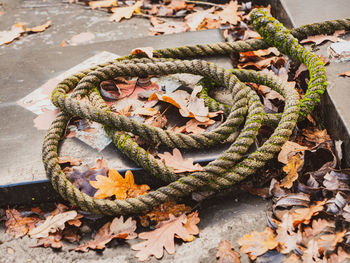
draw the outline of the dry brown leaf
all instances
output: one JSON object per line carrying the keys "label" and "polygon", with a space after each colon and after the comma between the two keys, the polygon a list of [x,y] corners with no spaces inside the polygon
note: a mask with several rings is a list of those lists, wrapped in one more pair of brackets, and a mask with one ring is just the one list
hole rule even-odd
{"label": "dry brown leaf", "polygon": [[91,9],[102,8],[114,7],[118,5],[118,1],[116,0],[103,0],[99,1],[91,1],[90,0],[89,5]]}
{"label": "dry brown leaf", "polygon": [[221,19],[223,24],[228,23],[235,25],[240,21],[241,21],[241,16],[242,12],[239,12],[238,9],[239,5],[238,5],[237,1],[230,1],[230,3],[224,7],[222,11],[216,13]]}
{"label": "dry brown leaf", "polygon": [[110,16],[109,20],[119,22],[122,18],[130,19],[134,12],[138,13],[140,12],[140,8],[142,5],[142,1],[137,1],[136,3],[131,6],[125,7],[120,7],[112,8],[112,10],[113,14]]}
{"label": "dry brown leaf", "polygon": [[333,234],[329,234],[320,236],[318,240],[317,238],[317,242],[320,254],[321,253],[323,253],[327,251],[331,251],[335,249],[337,244],[341,242],[345,236],[346,230],[342,230],[344,231]]}
{"label": "dry brown leaf", "polygon": [[127,239],[133,239],[137,237],[137,235],[134,231],[136,230],[136,221],[130,217],[124,222],[123,216],[119,217],[121,218],[116,218],[111,222],[106,223],[105,225],[101,227],[94,237],[94,239],[89,241],[86,243],[72,249],[72,250],[77,251],[86,252],[90,249],[104,249],[106,244],[110,242],[111,240],[116,238]]}
{"label": "dry brown leaf", "polygon": [[338,74],[340,76],[350,77],[350,71],[348,71]]}
{"label": "dry brown leaf", "polygon": [[308,244],[311,239],[316,239],[319,234],[328,232],[333,233],[335,228],[335,223],[334,221],[330,221],[323,219],[319,219],[317,220],[313,220],[312,223],[312,227],[309,226],[305,228],[303,232],[302,233],[302,241],[305,246]]}
{"label": "dry brown leaf", "polygon": [[90,181],[90,185],[99,190],[95,193],[94,197],[100,199],[111,197],[114,195],[116,199],[125,199],[129,197],[136,197],[145,194],[150,188],[149,186],[144,184],[142,185],[137,185],[135,184],[133,175],[131,171],[127,171],[124,178],[114,169],[110,169],[108,173],[108,177],[100,175],[96,175],[96,181]]}
{"label": "dry brown leaf", "polygon": [[274,237],[274,233],[273,232],[270,228],[266,227],[265,231],[261,232],[258,232],[254,231],[249,234],[245,234],[242,238],[240,238],[238,242],[241,247],[242,248],[240,248],[243,253],[247,253],[249,257],[253,260],[267,251],[276,248],[277,244],[278,244]]}
{"label": "dry brown leaf", "polygon": [[144,123],[150,125],[154,127],[163,128],[164,128],[167,123],[167,119],[166,116],[159,113],[151,117],[146,119]]}
{"label": "dry brown leaf", "polygon": [[276,231],[277,235],[275,238],[279,245],[278,247],[278,251],[284,254],[287,254],[293,250],[299,248],[298,244],[301,242],[302,238],[301,232],[294,232],[293,221],[293,216],[289,213],[287,213],[283,215],[282,222],[278,225],[278,229]]}
{"label": "dry brown leaf", "polygon": [[30,28],[28,28],[27,27],[26,32],[31,32],[35,33],[44,31],[45,30],[49,27],[51,26],[52,22],[51,20],[48,20],[45,24],[38,26]]}
{"label": "dry brown leaf", "polygon": [[69,220],[75,219],[78,213],[74,210],[66,212],[62,213],[53,216],[51,215],[46,218],[44,222],[43,222],[35,228],[29,231],[28,234],[31,238],[43,238],[47,237],[50,233],[54,233],[58,231],[59,230],[63,230],[65,226],[65,223]]}
{"label": "dry brown leaf", "polygon": [[193,164],[193,158],[189,158],[185,160],[182,156],[181,151],[180,153],[179,149],[175,148],[174,150],[173,148],[173,154],[166,152],[163,154],[158,154],[158,155],[163,162],[168,166],[173,168],[175,173],[191,172],[200,171],[204,168],[199,165],[201,164]]}
{"label": "dry brown leaf", "polygon": [[61,242],[62,238],[62,233],[61,231],[56,233],[51,233],[46,237],[38,238],[37,240],[37,244],[30,247],[37,247],[42,246],[46,248],[49,247],[57,249],[63,247],[63,243]]}
{"label": "dry brown leaf", "polygon": [[262,49],[254,51],[241,52],[239,53],[242,58],[246,57],[251,58],[267,56],[267,55],[274,54],[275,56],[279,56],[280,54],[280,53],[277,48],[273,47],[271,47],[267,49]]}
{"label": "dry brown leaf", "polygon": [[198,30],[198,28],[202,23],[215,9],[215,7],[212,7],[212,8],[205,10],[197,11],[193,13],[187,15],[185,18],[186,23],[192,32],[193,31]]}
{"label": "dry brown leaf", "polygon": [[133,113],[138,115],[147,116],[153,116],[160,113],[159,112],[159,111],[153,108],[147,108],[143,107],[141,108],[137,108]]}
{"label": "dry brown leaf", "polygon": [[326,200],[322,200],[324,201],[317,201],[316,204],[308,208],[303,208],[297,209],[292,213],[293,219],[293,225],[294,227],[300,224],[301,223],[308,224],[313,216],[317,214],[321,211],[323,210],[324,205],[326,202]]}
{"label": "dry brown leaf", "polygon": [[179,11],[180,10],[186,9],[187,8],[187,4],[186,1],[182,0],[171,0],[171,2],[167,5],[165,6],[166,8],[171,10],[175,12]]}
{"label": "dry brown leaf", "polygon": [[242,40],[245,40],[253,38],[254,39],[260,39],[262,38],[258,32],[251,30],[247,29],[246,31],[245,29],[244,35]]}
{"label": "dry brown leaf", "polygon": [[350,260],[350,254],[349,254],[345,251],[344,250],[341,246],[339,246],[337,252],[337,254],[333,253],[329,256],[328,263],[332,263],[347,262],[346,260]]}
{"label": "dry brown leaf", "polygon": [[[214,124],[215,122],[214,120],[210,119],[209,120],[205,122],[201,122],[195,119],[191,119],[183,126],[179,127],[175,127],[174,130],[176,132],[184,132],[197,134],[199,133],[203,133],[206,129],[208,127]],[[205,128],[202,128],[203,127]]]}
{"label": "dry brown leaf", "polygon": [[309,37],[305,39],[300,41],[300,43],[314,43],[317,45],[321,44],[323,42],[328,40],[333,42],[337,42],[339,41],[338,36],[345,34],[345,31],[343,30],[338,30],[334,32],[333,35],[326,35],[322,34],[322,35],[309,36]]}
{"label": "dry brown leaf", "polygon": [[163,248],[165,248],[168,253],[171,254],[175,253],[175,248],[174,237],[178,237],[185,241],[189,241],[193,240],[193,236],[190,234],[185,226],[187,219],[185,214],[183,214],[177,218],[171,214],[169,220],[160,222],[153,231],[140,233],[139,238],[147,240],[136,244],[131,247],[134,250],[139,250],[136,255],[136,256],[140,261],[144,261],[149,259],[153,255],[158,259],[163,258]]}
{"label": "dry brown leaf", "polygon": [[23,32],[25,32],[25,27],[23,23],[22,22],[18,22],[20,23],[17,23],[11,27],[11,30],[7,31],[0,31],[0,46],[4,44],[8,44],[12,42],[14,40],[20,37]]}
{"label": "dry brown leaf", "polygon": [[61,164],[69,164],[71,166],[77,166],[81,165],[82,161],[81,159],[70,157],[72,156],[62,156],[58,157],[58,163]]}
{"label": "dry brown leaf", "polygon": [[139,47],[141,48],[136,48],[131,51],[131,55],[143,54],[147,56],[149,58],[153,58],[153,54],[154,48],[150,47]]}
{"label": "dry brown leaf", "polygon": [[[189,234],[192,235],[198,235],[199,233],[199,229],[197,225],[200,221],[200,218],[198,216],[198,211],[196,211],[188,215],[187,216],[187,220],[184,226]],[[186,241],[188,241],[187,239]]]}
{"label": "dry brown leaf", "polygon": [[308,141],[313,142],[317,145],[327,141],[331,140],[330,136],[328,134],[326,129],[322,130],[320,130],[316,128],[312,129],[314,130],[303,129],[302,132]]}
{"label": "dry brown leaf", "polygon": [[191,211],[191,207],[189,207],[184,204],[178,204],[174,201],[171,201],[164,203],[154,208],[153,209],[153,210],[149,212],[144,215],[139,216],[140,220],[142,226],[147,227],[149,226],[150,222],[156,222],[158,223],[162,221],[169,220],[171,214],[177,217],[183,214]]}
{"label": "dry brown leaf", "polygon": [[188,27],[186,23],[182,22],[178,22],[172,21],[173,22],[169,22],[158,24],[150,28],[150,32],[149,35],[154,36],[152,35],[167,34],[171,34],[185,32],[188,30]]}
{"label": "dry brown leaf", "polygon": [[292,156],[299,152],[302,152],[308,149],[308,147],[302,146],[296,143],[291,141],[287,141],[282,147],[282,148],[279,154],[278,155],[278,161],[287,165]]}
{"label": "dry brown leaf", "polygon": [[303,250],[302,261],[304,263],[309,263],[322,262],[320,258],[319,249],[317,243],[314,239],[311,239],[307,245],[305,250]]}
{"label": "dry brown leaf", "polygon": [[27,234],[29,230],[35,228],[35,224],[42,220],[38,217],[22,217],[20,213],[20,212],[15,209],[7,209],[6,212],[6,221],[5,225],[7,228],[6,233],[11,236],[18,238],[23,236]]}
{"label": "dry brown leaf", "polygon": [[221,240],[218,246],[218,250],[216,254],[217,259],[218,257],[217,263],[240,263],[240,254],[234,250],[229,241],[225,240]]}
{"label": "dry brown leaf", "polygon": [[292,156],[291,158],[287,164],[283,167],[283,171],[287,174],[281,181],[280,186],[285,188],[290,189],[293,185],[294,181],[298,179],[298,169],[302,166],[303,162],[299,154]]}
{"label": "dry brown leaf", "polygon": [[79,240],[80,242],[81,236],[77,234],[78,230],[77,228],[65,228],[62,235],[64,239],[70,242],[71,243],[77,242],[78,244]]}

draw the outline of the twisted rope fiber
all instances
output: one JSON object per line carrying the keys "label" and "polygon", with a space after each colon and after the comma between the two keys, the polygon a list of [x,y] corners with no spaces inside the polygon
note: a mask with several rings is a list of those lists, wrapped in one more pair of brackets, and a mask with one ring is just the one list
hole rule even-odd
{"label": "twisted rope fiber", "polygon": [[[246,51],[263,46],[274,45],[283,53],[306,64],[310,72],[310,83],[304,98],[300,101],[297,92],[277,77],[249,70],[226,70],[214,64],[201,60],[176,60],[169,58],[152,59],[127,57],[82,71],[62,81],[53,92],[51,100],[61,111],[53,122],[44,140],[42,153],[45,170],[54,188],[63,198],[87,211],[111,215],[120,215],[137,213],[148,210],[168,200],[182,198],[194,191],[207,190],[219,190],[230,187],[260,169],[279,152],[281,147],[288,139],[298,119],[308,114],[318,102],[326,86],[325,71],[322,63],[317,57],[300,46],[297,41],[286,28],[263,10],[255,10],[252,14],[253,25],[265,40],[239,41],[240,49],[233,43],[227,45],[223,43],[216,45],[220,49],[230,53],[226,46],[235,47],[236,51]],[[188,135],[171,132],[143,124],[112,112],[100,96],[98,88],[102,81],[121,76],[140,76],[174,74],[177,73],[188,73],[201,75],[228,89],[232,95],[232,107],[225,106],[210,98],[205,91],[202,96],[206,98],[209,108],[224,108],[227,115],[226,121],[219,127],[210,132]],[[146,170],[169,184],[139,197],[120,200],[96,199],[81,192],[68,180],[58,164],[58,145],[72,116],[90,119],[103,124],[108,134],[119,149]],[[243,124],[239,135],[229,148],[217,159],[206,165],[202,171],[186,174],[179,178],[172,169],[151,155],[131,139],[127,131],[154,143],[160,143],[172,148],[202,148],[217,144],[228,138],[233,133],[238,131]],[[267,85],[281,94],[285,99],[285,107],[282,115],[268,115],[263,113],[262,105],[256,93],[241,81]],[[272,136],[260,147],[247,157],[243,158],[254,141],[262,122],[270,121],[278,124]],[[174,53],[170,57],[184,57],[186,52],[196,50],[192,46],[157,51],[161,56],[168,57],[165,52]],[[349,26],[347,22],[340,23],[317,24],[317,28],[325,28],[329,31],[341,27]],[[300,38],[309,32],[317,32],[312,25],[293,31]],[[223,53],[209,51],[209,45],[196,45],[202,50],[200,55],[210,55]]]}

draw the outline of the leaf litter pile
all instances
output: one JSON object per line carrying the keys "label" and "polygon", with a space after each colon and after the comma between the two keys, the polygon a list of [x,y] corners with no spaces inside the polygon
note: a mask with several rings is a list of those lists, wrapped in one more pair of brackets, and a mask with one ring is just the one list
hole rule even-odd
{"label": "leaf litter pile", "polygon": [[[308,116],[307,120],[298,124],[291,137],[275,160],[269,163],[264,171],[259,172],[240,185],[241,190],[266,198],[271,198],[272,202],[266,211],[267,228],[262,232],[253,231],[241,237],[236,244],[223,239],[218,245],[215,262],[240,262],[240,253],[233,247],[239,247],[241,253],[246,253],[253,262],[343,262],[350,259],[350,231],[350,207],[348,195],[350,191],[350,169],[342,169],[342,142],[332,140],[316,116]],[[154,257],[161,260],[165,251],[170,254],[176,253],[176,241],[191,242],[200,234],[198,203],[212,195],[207,193],[192,194],[192,200],[185,203],[168,202],[138,216],[113,218],[90,214],[62,204],[46,204],[31,208],[23,207],[0,209],[1,219],[5,221],[6,233],[15,238],[29,236],[33,241],[32,247],[49,247],[61,250],[68,242],[73,244],[69,249],[76,252],[99,251],[109,247],[131,239],[140,239],[130,247],[141,262]],[[117,78],[102,82],[100,86],[100,94],[113,111],[119,114],[156,127],[189,134],[209,131],[224,122],[223,112],[210,112],[198,95],[204,82],[200,78],[187,74],[176,74],[164,77],[152,76],[140,78]],[[215,28],[223,28],[226,39],[235,40],[261,37],[248,26],[247,14],[253,8],[249,2],[241,5],[234,1],[224,5],[178,0],[158,2],[122,2],[106,0],[86,2],[93,9],[99,8],[113,13],[110,20],[117,21],[137,15],[148,18],[153,26],[150,30],[151,35]],[[58,159],[70,181],[83,192],[96,198],[114,200],[140,196],[152,190],[148,184],[137,184],[132,171],[126,171],[124,175],[109,167],[105,159],[98,159],[92,168],[77,158],[65,156]],[[231,57],[233,65],[239,68],[258,69],[283,78],[302,95],[308,82],[308,77],[305,65],[298,65],[284,57],[274,48],[240,53]],[[202,166],[190,158],[184,158],[179,148],[169,152],[143,141],[138,136],[132,138],[181,176],[187,173],[201,170]],[[266,86],[246,83],[258,92],[266,113],[278,113],[283,109],[284,101],[280,95]],[[76,129],[92,133],[96,132],[89,121],[72,118],[65,137],[74,137]],[[306,39],[303,43],[313,43],[313,48],[325,41],[338,41],[343,32],[337,32],[330,36],[316,36]],[[273,127],[263,126],[255,143],[260,146],[273,132]],[[48,27],[49,23],[39,28],[25,29],[23,25],[14,25],[17,37],[26,32],[39,32]],[[142,53],[152,58],[152,47],[132,50],[132,54]],[[328,58],[322,58],[325,64],[329,63]],[[174,19],[169,23],[163,19]],[[8,249],[8,253],[14,253],[13,249]]]}

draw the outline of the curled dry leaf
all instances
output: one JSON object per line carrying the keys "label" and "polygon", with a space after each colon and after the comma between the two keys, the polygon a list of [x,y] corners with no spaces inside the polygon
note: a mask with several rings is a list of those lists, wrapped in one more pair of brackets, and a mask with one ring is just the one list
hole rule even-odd
{"label": "curled dry leaf", "polygon": [[302,243],[306,246],[312,238],[313,239],[317,239],[318,235],[322,233],[333,233],[335,229],[335,223],[334,221],[330,221],[323,219],[314,219],[312,222],[312,227],[308,226],[306,227],[302,233]]}
{"label": "curled dry leaf", "polygon": [[326,35],[322,34],[322,35],[309,36],[309,37],[305,39],[300,41],[300,43],[314,43],[317,45],[321,44],[323,42],[328,40],[333,42],[337,42],[339,41],[338,36],[345,34],[345,31],[343,30],[338,30],[334,32],[333,35]]}
{"label": "curled dry leaf", "polygon": [[158,223],[162,221],[169,220],[171,214],[177,217],[184,213],[190,212],[191,211],[191,207],[189,207],[184,204],[178,204],[174,201],[170,201],[165,203],[164,203],[154,208],[153,209],[153,210],[149,212],[144,215],[139,216],[140,220],[142,226],[147,227],[149,226],[150,222],[156,222]]}
{"label": "curled dry leaf", "polygon": [[287,254],[293,250],[299,248],[298,244],[300,243],[302,239],[301,232],[294,232],[293,222],[293,218],[291,214],[287,213],[283,215],[282,221],[279,225],[277,230],[276,231],[277,235],[275,238],[279,245],[277,250],[284,254]]}
{"label": "curled dry leaf", "polygon": [[317,241],[319,252],[322,252],[331,251],[335,249],[337,244],[341,242],[345,236],[346,230],[342,230],[344,231],[333,234],[321,235]]}
{"label": "curled dry leaf", "polygon": [[141,48],[136,48],[131,51],[131,55],[135,55],[140,54],[146,55],[146,57],[151,58],[153,58],[153,54],[154,48],[150,47],[139,47]]}
{"label": "curled dry leaf", "polygon": [[37,241],[36,245],[30,247],[37,247],[42,246],[46,248],[49,247],[57,249],[63,247],[62,238],[62,233],[61,231],[56,233],[51,233],[46,237],[38,238]]}
{"label": "curled dry leaf", "polygon": [[[131,247],[134,250],[139,250],[136,255],[140,261],[148,260],[153,255],[158,259],[163,258],[163,248],[165,248],[168,253],[171,254],[175,253],[175,248],[174,237],[178,237],[185,241],[192,241],[193,237],[186,226],[187,220],[186,215],[182,214],[181,216],[177,217],[170,215],[170,220],[160,222],[153,231],[140,233],[139,238],[147,240],[136,244]],[[196,224],[197,220],[193,220],[193,224]],[[190,229],[195,229],[192,225]]]}
{"label": "curled dry leaf", "polygon": [[112,10],[113,14],[110,16],[109,20],[118,22],[122,19],[124,18],[129,19],[135,12],[138,13],[142,5],[142,1],[137,1],[136,3],[130,6],[126,7],[118,7],[112,8]]}
{"label": "curled dry leaf", "polygon": [[218,257],[217,263],[240,263],[240,254],[233,249],[229,241],[225,240],[222,240],[219,244],[217,253],[216,254],[217,259]]}
{"label": "curled dry leaf", "polygon": [[51,215],[46,218],[44,222],[43,222],[35,228],[29,231],[28,235],[32,238],[43,238],[47,237],[50,233],[54,233],[58,230],[63,230],[67,221],[75,219],[77,215],[77,212],[73,210],[74,211],[70,211],[58,214],[53,216]]}
{"label": "curled dry leaf", "polygon": [[343,72],[337,75],[340,75],[338,76],[350,77],[350,71],[345,71],[347,72]]}
{"label": "curled dry leaf", "polygon": [[287,176],[281,180],[280,186],[289,189],[293,186],[294,180],[295,182],[298,178],[298,169],[302,166],[303,162],[299,154],[292,156],[291,158],[287,164],[283,167],[283,171],[287,174]]}
{"label": "curled dry leaf", "polygon": [[18,238],[23,236],[27,234],[29,230],[35,228],[35,224],[42,220],[38,217],[22,217],[20,212],[15,209],[7,209],[6,212],[6,221],[5,225],[7,228],[6,233],[11,236]]}
{"label": "curled dry leaf", "polygon": [[316,128],[312,129],[314,130],[303,129],[303,135],[307,138],[305,139],[316,144],[317,145],[331,140],[330,136],[328,134],[326,129],[322,130],[320,130]]}
{"label": "curled dry leaf", "polygon": [[136,221],[130,217],[124,222],[123,216],[119,217],[121,218],[116,218],[111,222],[106,223],[105,225],[101,227],[94,237],[94,239],[89,241],[86,243],[72,249],[72,250],[77,251],[86,252],[90,249],[104,249],[106,244],[110,242],[111,240],[116,238],[127,239],[134,239],[138,235],[134,232],[136,229]]}
{"label": "curled dry leaf", "polygon": [[294,155],[299,152],[302,152],[308,149],[308,147],[302,146],[297,143],[291,141],[287,141],[282,147],[282,148],[279,154],[278,155],[278,161],[285,164],[288,164],[290,158]]}
{"label": "curled dry leaf", "polygon": [[51,20],[48,20],[46,23],[39,26],[36,26],[31,28],[27,28],[26,31],[27,32],[31,32],[35,33],[44,31],[45,30],[49,27],[51,26],[52,22]]}
{"label": "curled dry leaf", "polygon": [[311,218],[315,215],[322,211],[326,202],[326,200],[322,200],[324,201],[317,201],[316,204],[308,208],[303,208],[297,209],[292,213],[293,219],[293,225],[294,227],[300,224],[301,223],[307,224],[309,223]]}
{"label": "curled dry leaf", "polygon": [[253,260],[267,251],[276,248],[277,244],[278,244],[274,237],[274,233],[271,229],[267,227],[264,232],[258,232],[254,231],[249,234],[245,234],[238,242],[241,247],[240,249],[243,253],[247,253],[249,257]]}
{"label": "curled dry leaf", "polygon": [[125,178],[121,175],[114,169],[110,169],[108,173],[108,177],[101,175],[96,175],[96,181],[90,181],[90,183],[94,188],[98,189],[94,196],[95,198],[102,199],[110,197],[115,196],[116,199],[125,199],[131,197],[136,197],[145,194],[151,188],[147,185],[135,185],[134,177],[131,171],[127,171],[125,174]]}
{"label": "curled dry leaf", "polygon": [[193,164],[193,158],[189,158],[185,160],[182,156],[181,151],[180,153],[179,149],[175,148],[174,150],[173,148],[173,154],[166,152],[163,154],[158,154],[158,155],[163,162],[168,166],[173,168],[175,173],[191,172],[200,171],[204,168],[197,163],[198,164]]}

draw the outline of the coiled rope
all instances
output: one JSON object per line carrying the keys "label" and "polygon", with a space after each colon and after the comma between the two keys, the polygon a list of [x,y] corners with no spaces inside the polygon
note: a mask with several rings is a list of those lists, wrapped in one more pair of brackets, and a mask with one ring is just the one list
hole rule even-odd
{"label": "coiled rope", "polygon": [[[289,31],[284,26],[262,9],[252,11],[251,19],[254,27],[265,40],[252,40],[162,49],[154,52],[160,58],[152,59],[129,56],[79,72],[58,84],[51,97],[52,103],[61,110],[52,124],[44,140],[42,154],[45,170],[54,188],[66,200],[86,211],[109,215],[121,215],[139,213],[150,209],[169,200],[182,198],[194,191],[207,190],[217,191],[227,188],[251,175],[261,168],[278,153],[291,134],[297,121],[309,114],[320,101],[320,96],[324,93],[326,86],[325,67],[318,57],[301,46],[296,38],[300,39],[320,33],[331,33],[339,29],[350,29],[350,19],[338,20],[308,25]],[[177,73],[189,73],[203,76],[227,88],[232,95],[232,106],[224,105],[210,98],[206,88],[201,94],[210,110],[224,110],[227,117],[225,122],[219,127],[207,133],[185,135],[146,125],[112,112],[100,96],[98,88],[102,81],[122,76],[141,76],[174,74]],[[169,184],[141,196],[124,200],[97,199],[89,196],[77,189],[66,177],[58,163],[58,145],[72,116],[79,116],[102,124],[118,149],[150,173]],[[181,58],[225,54],[266,48],[274,45],[279,51],[293,59],[305,64],[309,70],[310,80],[304,97],[300,100],[298,93],[285,82],[274,76],[250,70],[227,70],[216,65],[202,60],[177,60]],[[218,158],[205,166],[203,170],[181,177],[159,160],[155,158],[131,139],[127,132],[137,135],[150,142],[162,144],[172,148],[204,148],[221,142],[235,132],[240,130],[240,134],[227,151]],[[269,86],[285,98],[285,106],[282,114],[265,114],[258,95],[242,82],[252,82]],[[276,129],[268,140],[254,152],[243,158],[254,141],[263,122],[276,123]]]}

